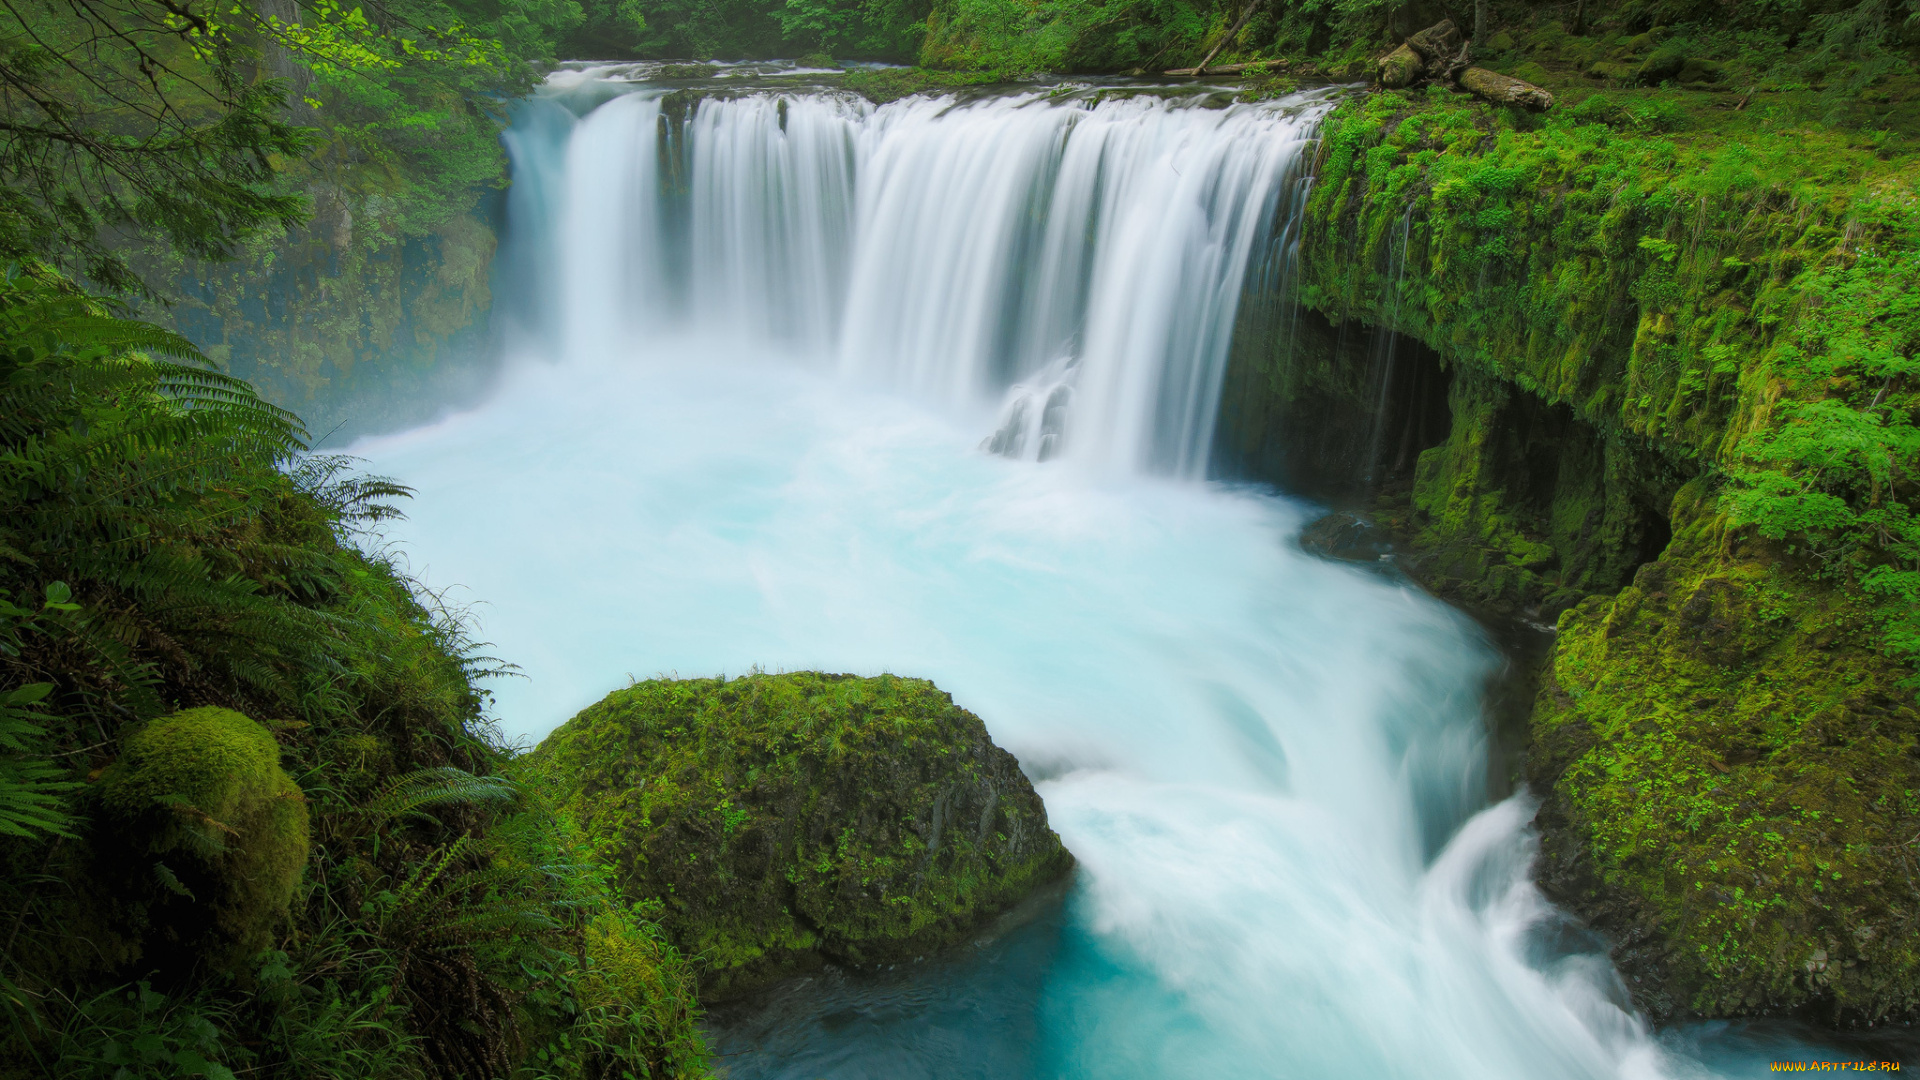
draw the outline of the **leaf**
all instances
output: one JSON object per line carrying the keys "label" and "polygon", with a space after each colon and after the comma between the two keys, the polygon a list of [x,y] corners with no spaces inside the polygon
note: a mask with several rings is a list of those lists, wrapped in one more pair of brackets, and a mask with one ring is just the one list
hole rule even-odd
{"label": "leaf", "polygon": [[44,682],[24,685],[9,693],[4,700],[5,706],[21,706],[44,700],[53,689],[53,684]]}

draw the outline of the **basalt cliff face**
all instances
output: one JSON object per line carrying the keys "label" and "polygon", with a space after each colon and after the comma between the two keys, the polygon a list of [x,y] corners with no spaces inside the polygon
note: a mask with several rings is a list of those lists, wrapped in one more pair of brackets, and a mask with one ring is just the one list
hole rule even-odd
{"label": "basalt cliff face", "polygon": [[1296,256],[1280,249],[1248,284],[1222,411],[1219,468],[1320,495],[1395,544],[1401,565],[1437,592],[1481,610],[1557,625],[1531,718],[1527,779],[1541,802],[1542,886],[1609,936],[1637,1002],[1657,1019],[1793,1012],[1822,1022],[1871,1023],[1912,1016],[1920,1001],[1914,837],[1920,828],[1920,713],[1915,712],[1906,577],[1915,555],[1900,531],[1916,495],[1909,435],[1917,399],[1902,358],[1913,351],[1914,215],[1895,195],[1907,170],[1837,131],[1767,131],[1704,92],[1668,106],[1664,125],[1634,120],[1642,95],[1586,95],[1544,120],[1437,90],[1373,92],[1347,102],[1328,120]]}

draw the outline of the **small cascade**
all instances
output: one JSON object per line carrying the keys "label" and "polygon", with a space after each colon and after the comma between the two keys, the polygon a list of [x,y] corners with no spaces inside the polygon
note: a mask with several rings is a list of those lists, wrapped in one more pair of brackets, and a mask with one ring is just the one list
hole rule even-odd
{"label": "small cascade", "polygon": [[1369,433],[1363,477],[1367,484],[1376,485],[1385,478],[1385,473],[1405,469],[1405,462],[1383,462],[1384,447],[1391,399],[1395,386],[1398,334],[1397,325],[1411,234],[1412,210],[1410,205],[1402,218],[1388,255],[1388,295],[1385,307],[1385,317],[1375,332],[1369,367],[1370,384],[1374,387],[1374,405]]}
{"label": "small cascade", "polygon": [[1069,355],[1056,360],[1032,377],[1009,387],[994,434],[982,441],[981,448],[991,453],[1016,460],[1047,461],[1057,456],[1063,448],[1068,410],[1072,403],[1073,386],[1078,370],[1078,359]]}
{"label": "small cascade", "polygon": [[647,254],[661,245],[660,208],[657,196],[659,97],[650,93],[619,96],[587,115],[566,145],[564,199],[560,216],[560,300],[565,347],[572,354],[612,353],[654,314],[662,290],[658,266]]}
{"label": "small cascade", "polygon": [[750,340],[776,341],[814,353],[829,349],[835,338],[845,294],[860,131],[872,108],[862,100],[825,95],[799,96],[759,94],[736,98],[701,100],[685,131],[691,159],[691,297],[684,315],[700,328],[718,328]]}
{"label": "small cascade", "polygon": [[547,300],[564,356],[617,355],[648,336],[675,329],[772,344],[855,379],[954,410],[983,412],[1002,401],[1001,421],[983,445],[1030,461],[1067,458],[1114,471],[1204,476],[1239,297],[1253,252],[1288,245],[1307,184],[1302,166],[1331,93],[1313,92],[1278,102],[1210,108],[1155,95],[909,99],[878,108],[841,92],[744,91],[702,96],[573,77],[550,84],[547,95],[577,112],[556,169],[552,137],[510,139],[517,170],[560,192],[560,209],[533,220],[551,233],[540,259],[560,281]]}

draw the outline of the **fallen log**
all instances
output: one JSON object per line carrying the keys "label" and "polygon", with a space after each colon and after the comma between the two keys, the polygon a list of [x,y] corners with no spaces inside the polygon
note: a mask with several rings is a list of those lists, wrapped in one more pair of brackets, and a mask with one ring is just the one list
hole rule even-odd
{"label": "fallen log", "polygon": [[1168,76],[1187,77],[1196,77],[1202,74],[1213,76],[1238,75],[1254,67],[1261,67],[1274,71],[1284,70],[1284,65],[1270,62],[1255,62],[1218,65],[1203,69],[1197,68],[1187,68],[1166,70],[1163,74]]}
{"label": "fallen log", "polygon": [[1484,100],[1496,104],[1517,106],[1534,111],[1544,111],[1554,106],[1553,96],[1543,88],[1527,82],[1477,67],[1468,67],[1459,75],[1459,85]]}
{"label": "fallen log", "polygon": [[1213,47],[1194,70],[1196,76],[1203,75],[1208,72],[1209,65],[1216,55],[1230,42],[1235,38],[1250,19],[1260,5],[1261,0],[1250,0],[1242,14],[1227,32]]}

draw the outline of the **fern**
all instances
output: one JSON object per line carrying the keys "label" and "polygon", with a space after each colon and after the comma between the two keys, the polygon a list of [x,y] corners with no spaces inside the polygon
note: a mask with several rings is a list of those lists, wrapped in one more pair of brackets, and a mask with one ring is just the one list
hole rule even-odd
{"label": "fern", "polygon": [[377,796],[361,808],[378,823],[400,818],[426,818],[425,810],[457,805],[512,802],[519,794],[518,786],[506,778],[495,776],[477,776],[454,767],[444,766],[417,770],[395,778]]}
{"label": "fern", "polygon": [[66,794],[82,786],[68,779],[64,771],[38,755],[44,754],[47,732],[43,725],[44,717],[35,707],[54,688],[48,683],[35,683],[17,689],[0,698],[0,834],[40,840],[50,836],[73,837],[73,821],[65,805]]}

